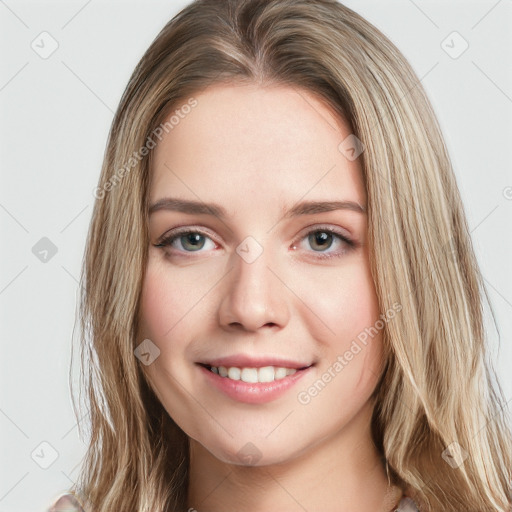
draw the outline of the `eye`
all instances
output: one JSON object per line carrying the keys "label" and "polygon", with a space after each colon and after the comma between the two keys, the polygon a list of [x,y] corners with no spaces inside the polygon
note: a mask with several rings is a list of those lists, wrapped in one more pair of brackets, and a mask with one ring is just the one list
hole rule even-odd
{"label": "eye", "polygon": [[[340,257],[356,247],[356,243],[342,232],[332,228],[326,227],[317,227],[314,229],[310,230],[301,238],[298,240],[306,240],[316,253],[318,254],[314,256],[323,259],[335,257]],[[338,246],[337,250],[327,252],[325,249],[329,249],[334,246]],[[296,250],[298,246],[294,243],[292,249]],[[333,243],[337,238],[337,244]]]}
{"label": "eye", "polygon": [[215,245],[213,241],[207,234],[199,230],[195,230],[188,228],[185,229],[175,230],[168,235],[163,237],[155,247],[164,247],[169,246],[180,252],[201,252],[201,249],[207,245],[206,242],[208,240]]}
{"label": "eye", "polygon": [[[293,251],[297,249],[297,242],[306,240],[312,248],[311,252],[316,253],[314,257],[324,259],[335,257],[340,257],[356,247],[356,243],[340,231],[329,227],[317,227],[310,230],[300,237],[294,243],[292,247]],[[180,254],[205,252],[203,248],[208,249],[208,242],[210,242],[210,249],[214,249],[216,245],[210,236],[205,232],[199,229],[186,228],[174,230],[162,237],[155,246],[163,248],[170,246],[174,253]],[[329,248],[338,246],[338,249],[327,251]]]}

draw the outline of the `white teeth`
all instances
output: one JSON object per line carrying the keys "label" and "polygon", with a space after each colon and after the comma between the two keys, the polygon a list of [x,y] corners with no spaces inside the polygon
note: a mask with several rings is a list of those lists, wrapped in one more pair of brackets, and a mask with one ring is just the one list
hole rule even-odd
{"label": "white teeth", "polygon": [[275,379],[281,379],[287,376],[287,369],[282,367],[279,368],[277,368],[275,374]]}
{"label": "white teeth", "polygon": [[255,383],[258,382],[258,370],[255,368],[243,368],[241,372],[241,380],[245,382],[251,383]]}
{"label": "white teeth", "polygon": [[261,382],[270,382],[274,381],[275,376],[275,372],[274,367],[270,366],[266,366],[268,367],[263,367],[259,368],[258,373],[258,381]]}
{"label": "white teeth", "polygon": [[297,370],[291,368],[267,366],[268,367],[254,368],[243,368],[218,366],[220,367],[211,367],[211,371],[223,377],[229,378],[233,380],[241,380],[248,383],[271,382],[285,378],[286,376],[294,374]]}
{"label": "white teeth", "polygon": [[233,380],[240,380],[241,378],[241,372],[239,368],[234,367],[230,367],[228,371],[228,377]]}

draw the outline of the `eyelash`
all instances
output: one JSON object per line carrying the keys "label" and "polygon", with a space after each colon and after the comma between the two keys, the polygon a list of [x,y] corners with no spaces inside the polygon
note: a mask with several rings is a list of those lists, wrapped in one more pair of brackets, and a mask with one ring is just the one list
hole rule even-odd
{"label": "eyelash", "polygon": [[[334,257],[341,257],[357,246],[356,242],[339,231],[332,228],[319,226],[309,231],[292,243],[294,248],[296,244],[314,233],[327,233],[335,236],[348,245],[348,248],[334,253],[323,253],[320,251],[311,251],[316,253],[318,258],[324,260],[330,259]],[[199,234],[214,241],[208,234],[200,229],[187,228],[174,230],[168,235],[161,238],[156,245],[154,244],[155,247],[164,248],[168,246],[171,246],[174,241],[185,235],[194,234]],[[178,250],[179,254],[187,253],[202,252],[201,250],[195,251],[184,251]]]}

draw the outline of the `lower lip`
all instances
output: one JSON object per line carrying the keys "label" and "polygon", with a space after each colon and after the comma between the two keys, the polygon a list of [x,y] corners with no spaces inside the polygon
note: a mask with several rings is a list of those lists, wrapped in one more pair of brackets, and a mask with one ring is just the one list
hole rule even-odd
{"label": "lower lip", "polygon": [[269,402],[276,399],[281,396],[295,384],[307,373],[312,369],[312,366],[302,370],[298,370],[293,374],[272,382],[260,383],[248,383],[241,380],[234,380],[227,377],[222,377],[204,366],[198,365],[200,369],[215,387],[236,401],[253,404],[259,404]]}

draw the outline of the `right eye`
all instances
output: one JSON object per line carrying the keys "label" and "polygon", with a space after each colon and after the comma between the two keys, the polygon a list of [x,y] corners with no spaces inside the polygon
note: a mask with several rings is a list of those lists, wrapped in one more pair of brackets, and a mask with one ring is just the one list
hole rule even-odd
{"label": "right eye", "polygon": [[179,253],[205,252],[200,250],[205,246],[207,239],[215,246],[215,244],[207,234],[198,230],[193,230],[189,228],[182,229],[172,231],[167,235],[158,241],[160,242],[154,246],[157,247],[171,247]]}

